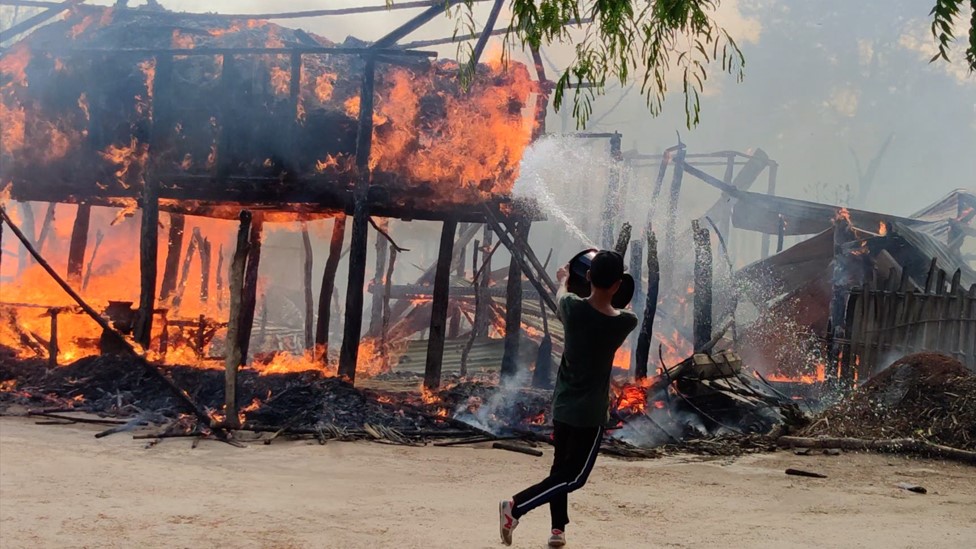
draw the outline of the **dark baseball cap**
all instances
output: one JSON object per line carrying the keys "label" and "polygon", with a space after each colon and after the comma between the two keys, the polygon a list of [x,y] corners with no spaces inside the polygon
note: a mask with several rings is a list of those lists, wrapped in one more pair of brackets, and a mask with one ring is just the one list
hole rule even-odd
{"label": "dark baseball cap", "polygon": [[623,256],[615,251],[601,250],[592,259],[589,271],[591,284],[596,287],[605,289],[610,287],[617,282],[621,280],[625,272]]}

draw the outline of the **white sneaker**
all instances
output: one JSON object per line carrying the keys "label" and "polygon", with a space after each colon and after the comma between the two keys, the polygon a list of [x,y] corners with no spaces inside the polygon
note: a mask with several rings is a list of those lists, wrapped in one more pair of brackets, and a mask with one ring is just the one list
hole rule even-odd
{"label": "white sneaker", "polygon": [[512,532],[517,526],[519,521],[512,515],[513,502],[509,500],[504,500],[499,503],[499,520],[500,536],[503,543],[509,547],[512,543]]}
{"label": "white sneaker", "polygon": [[551,531],[551,535],[548,542],[548,547],[562,547],[566,545],[566,539],[565,532],[556,528]]}

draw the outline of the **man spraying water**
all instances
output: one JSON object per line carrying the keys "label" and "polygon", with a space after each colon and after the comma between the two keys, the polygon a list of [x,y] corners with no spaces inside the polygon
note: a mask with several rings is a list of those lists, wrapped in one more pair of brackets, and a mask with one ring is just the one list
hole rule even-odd
{"label": "man spraying water", "polygon": [[499,505],[500,534],[504,545],[511,545],[513,533],[521,517],[536,507],[549,503],[552,531],[548,546],[560,547],[566,544],[565,532],[568,522],[568,494],[584,485],[595,461],[609,416],[611,372],[615,353],[639,321],[632,312],[615,308],[612,302],[625,277],[623,256],[613,251],[601,251],[592,256],[586,276],[591,288],[590,295],[585,299],[568,291],[569,266],[561,268],[557,275],[560,287],[558,294],[558,313],[564,327],[565,345],[553,395],[554,457],[549,476],[537,484],[529,487]]}

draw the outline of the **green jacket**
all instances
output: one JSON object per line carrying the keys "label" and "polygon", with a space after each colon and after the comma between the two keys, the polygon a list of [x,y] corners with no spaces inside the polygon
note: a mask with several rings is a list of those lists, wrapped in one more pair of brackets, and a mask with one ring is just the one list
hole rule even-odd
{"label": "green jacket", "polygon": [[565,336],[564,350],[557,376],[553,398],[553,420],[579,427],[605,426],[609,419],[610,391],[611,372],[615,353],[638,323],[636,315],[629,311],[621,310],[618,316],[610,317],[596,310],[584,299],[572,294],[566,294],[560,298],[559,309]]}

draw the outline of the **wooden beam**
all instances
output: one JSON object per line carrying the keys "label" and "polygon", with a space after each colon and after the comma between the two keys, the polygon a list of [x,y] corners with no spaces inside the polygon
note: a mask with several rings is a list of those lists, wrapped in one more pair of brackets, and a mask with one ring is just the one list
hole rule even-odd
{"label": "wooden beam", "polygon": [[376,41],[370,47],[370,49],[382,49],[394,46],[398,41],[424,25],[435,17],[443,13],[451,4],[450,0],[442,0],[431,5],[428,9],[409,20],[407,22]]}
{"label": "wooden beam", "polygon": [[237,375],[239,367],[246,359],[240,344],[241,338],[240,332],[243,308],[244,279],[249,249],[249,236],[251,232],[252,214],[248,211],[243,209],[240,213],[240,222],[234,254],[231,264],[229,280],[230,301],[227,334],[227,348],[225,360],[225,409],[227,425],[233,428],[239,428],[238,422],[236,394],[237,390]]}
{"label": "wooden beam", "polygon": [[83,203],[78,205],[77,211],[72,230],[69,247],[67,278],[69,282],[74,285],[78,285],[82,282],[82,278],[90,224],[91,207],[88,203]]}
{"label": "wooden beam", "polygon": [[490,12],[484,28],[478,39],[473,51],[471,65],[476,67],[482,55],[496,23],[497,19],[506,0],[495,0]]}
{"label": "wooden beam", "polygon": [[50,19],[55,17],[64,11],[82,3],[85,0],[66,0],[51,7],[47,10],[28,18],[23,21],[12,26],[8,29],[0,31],[0,42],[4,42]]}
{"label": "wooden beam", "polygon": [[445,340],[448,308],[453,245],[457,228],[457,222],[444,222],[442,229],[434,284],[429,335],[424,380],[424,386],[431,390],[438,388],[440,384]]}
{"label": "wooden beam", "polygon": [[375,61],[369,57],[365,64],[360,97],[359,125],[357,139],[356,163],[359,178],[354,193],[353,218],[349,260],[349,270],[343,339],[340,354],[338,374],[353,382],[355,379],[362,325],[363,302],[368,236],[368,219],[369,215],[367,198],[371,175],[369,166],[373,128]]}

